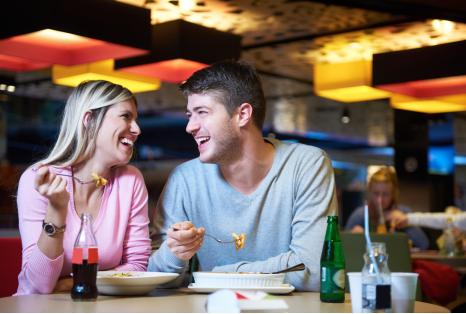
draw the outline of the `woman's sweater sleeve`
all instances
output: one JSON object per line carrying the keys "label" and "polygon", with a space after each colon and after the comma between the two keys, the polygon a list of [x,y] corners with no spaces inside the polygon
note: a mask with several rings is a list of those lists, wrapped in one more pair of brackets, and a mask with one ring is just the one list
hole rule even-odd
{"label": "woman's sweater sleeve", "polygon": [[63,265],[64,255],[62,254],[55,259],[51,259],[42,252],[37,245],[38,240],[42,230],[42,223],[45,216],[48,204],[48,200],[37,192],[34,187],[35,172],[30,168],[25,171],[21,177],[18,188],[17,199],[19,227],[22,243],[22,268],[18,278],[19,283],[17,295],[28,294],[46,294],[52,292],[60,275]]}

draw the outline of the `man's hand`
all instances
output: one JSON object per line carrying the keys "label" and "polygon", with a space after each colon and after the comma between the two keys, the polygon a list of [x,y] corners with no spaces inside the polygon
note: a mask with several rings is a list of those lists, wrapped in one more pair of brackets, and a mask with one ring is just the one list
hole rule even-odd
{"label": "man's hand", "polygon": [[408,223],[408,219],[406,214],[399,210],[392,210],[389,215],[388,219],[390,222],[391,227],[397,229],[401,229],[407,227]]}
{"label": "man's hand", "polygon": [[175,223],[167,232],[167,244],[173,254],[179,258],[186,261],[196,254],[202,245],[204,237],[205,229],[201,227],[202,228],[197,228],[189,221]]}
{"label": "man's hand", "polygon": [[37,171],[34,184],[35,188],[40,194],[48,199],[52,207],[58,210],[66,212],[70,196],[66,189],[67,183],[65,179],[51,172],[47,166],[41,166]]}

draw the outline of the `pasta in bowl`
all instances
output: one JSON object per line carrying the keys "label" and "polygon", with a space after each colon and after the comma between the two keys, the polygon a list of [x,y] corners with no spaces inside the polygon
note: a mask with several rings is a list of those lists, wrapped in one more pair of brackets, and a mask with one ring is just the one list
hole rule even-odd
{"label": "pasta in bowl", "polygon": [[157,285],[163,284],[173,280],[180,275],[176,273],[152,272],[133,271],[99,271],[97,275],[97,287],[100,294],[111,295],[141,295],[146,294],[155,289]]}

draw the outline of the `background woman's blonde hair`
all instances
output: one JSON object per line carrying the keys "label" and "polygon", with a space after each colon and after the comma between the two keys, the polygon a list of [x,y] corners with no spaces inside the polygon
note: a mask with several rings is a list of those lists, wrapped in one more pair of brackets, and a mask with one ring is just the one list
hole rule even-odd
{"label": "background woman's blonde hair", "polygon": [[394,169],[390,167],[382,167],[373,174],[370,178],[368,184],[368,190],[370,190],[373,184],[376,183],[391,183],[392,187],[392,206],[398,204],[399,198],[399,190],[397,177],[396,173]]}
{"label": "background woman's blonde hair", "polygon": [[[64,111],[58,138],[48,157],[38,163],[46,165],[54,164],[52,165],[63,167],[77,164],[90,158],[95,149],[95,141],[105,115],[109,106],[129,100],[136,102],[134,95],[126,88],[110,82],[101,80],[95,81],[86,81],[77,86],[68,98]],[[88,111],[90,115],[87,126],[84,126],[84,117]]]}

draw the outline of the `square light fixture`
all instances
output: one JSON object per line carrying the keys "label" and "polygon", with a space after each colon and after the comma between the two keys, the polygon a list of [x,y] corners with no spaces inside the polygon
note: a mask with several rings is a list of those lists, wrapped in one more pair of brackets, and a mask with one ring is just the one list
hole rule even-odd
{"label": "square light fixture", "polygon": [[157,90],[160,86],[160,80],[154,78],[146,77],[129,73],[124,73],[114,70],[114,60],[110,59],[86,64],[71,66],[64,66],[56,65],[52,67],[52,79],[54,84],[63,85],[74,87],[87,80],[106,80],[126,87],[134,93]]}
{"label": "square light fixture", "polygon": [[466,52],[466,40],[437,45],[373,55],[373,82],[376,87],[394,93],[391,99],[391,104],[393,108],[428,113],[456,112],[466,110],[466,63],[464,59]]}
{"label": "square light fixture", "polygon": [[130,57],[147,53],[150,47],[150,10],[115,1],[98,0],[63,1],[51,0],[39,1],[8,1],[3,3],[0,12],[0,68],[12,71],[28,71],[48,67],[54,64],[67,65],[67,66],[97,61],[105,59]]}
{"label": "square light fixture", "polygon": [[453,112],[457,112],[466,111],[466,94],[462,94],[443,96],[439,97],[425,98],[417,98],[404,95],[400,94],[393,94],[390,100],[391,107],[396,109],[412,111],[430,114]]}
{"label": "square light fixture", "polygon": [[323,97],[346,103],[365,101],[387,98],[390,97],[390,93],[382,90],[378,89],[372,87],[372,68],[371,61],[363,59],[355,61],[336,63],[319,63],[314,65],[314,90],[317,95]]}
{"label": "square light fixture", "polygon": [[455,76],[443,78],[432,79],[389,84],[377,85],[380,89],[394,93],[401,94],[413,97],[423,98],[445,96],[449,95],[462,94],[466,93],[466,75],[461,76]]}
{"label": "square light fixture", "polygon": [[[373,60],[372,65],[373,71],[373,86],[380,88],[387,84],[396,84],[408,82],[462,76],[466,75],[466,64],[464,56],[466,55],[466,40],[453,42],[438,45],[383,53],[373,55]],[[445,84],[441,81],[438,81],[439,84]],[[429,88],[433,87],[432,83]]]}
{"label": "square light fixture", "polygon": [[178,83],[185,80],[194,72],[212,63],[226,59],[239,59],[241,51],[241,37],[237,35],[196,24],[179,19],[158,24],[152,25],[152,45],[150,53],[142,56],[116,60],[115,68],[130,73],[155,77],[159,78],[163,81]]}

